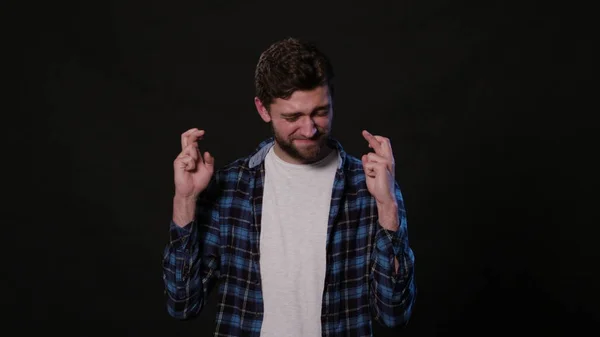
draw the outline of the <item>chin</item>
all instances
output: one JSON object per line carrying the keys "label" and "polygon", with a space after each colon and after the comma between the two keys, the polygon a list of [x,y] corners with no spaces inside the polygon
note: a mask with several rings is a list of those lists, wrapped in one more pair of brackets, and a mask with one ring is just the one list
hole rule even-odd
{"label": "chin", "polygon": [[306,147],[302,149],[297,149],[298,153],[301,155],[304,160],[310,161],[314,160],[318,158],[321,152],[321,148],[319,146],[315,145],[314,146]]}

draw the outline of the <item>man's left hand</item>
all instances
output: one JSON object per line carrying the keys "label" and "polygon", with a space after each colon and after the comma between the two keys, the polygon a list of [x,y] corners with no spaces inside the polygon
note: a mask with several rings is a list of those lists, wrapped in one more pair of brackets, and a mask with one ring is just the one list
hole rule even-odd
{"label": "man's left hand", "polygon": [[368,190],[376,200],[380,218],[380,223],[384,228],[395,231],[398,227],[397,212],[397,201],[395,195],[395,164],[391,144],[388,138],[372,134],[365,130],[361,133],[374,151],[362,156],[362,162],[366,177],[366,182]]}

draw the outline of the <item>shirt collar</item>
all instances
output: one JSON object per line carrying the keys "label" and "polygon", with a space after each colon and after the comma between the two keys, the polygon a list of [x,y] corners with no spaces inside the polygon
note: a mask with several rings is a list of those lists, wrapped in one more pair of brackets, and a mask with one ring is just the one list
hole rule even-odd
{"label": "shirt collar", "polygon": [[[270,137],[259,144],[249,159],[248,166],[251,169],[256,169],[263,163],[266,156],[269,151],[274,144],[274,137]],[[344,166],[346,159],[347,154],[343,149],[339,141],[329,136],[328,141],[329,146],[337,150],[339,159],[339,163],[338,170],[341,170]]]}

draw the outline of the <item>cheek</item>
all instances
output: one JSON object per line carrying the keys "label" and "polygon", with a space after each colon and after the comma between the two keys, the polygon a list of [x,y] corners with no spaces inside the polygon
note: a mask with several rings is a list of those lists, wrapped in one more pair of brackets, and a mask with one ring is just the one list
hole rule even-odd
{"label": "cheek", "polygon": [[284,121],[283,122],[275,123],[274,124],[275,131],[280,135],[286,137],[293,133],[297,128],[292,124],[291,124]]}
{"label": "cheek", "polygon": [[320,118],[315,120],[315,123],[319,129],[329,129],[330,123],[330,119],[328,118]]}

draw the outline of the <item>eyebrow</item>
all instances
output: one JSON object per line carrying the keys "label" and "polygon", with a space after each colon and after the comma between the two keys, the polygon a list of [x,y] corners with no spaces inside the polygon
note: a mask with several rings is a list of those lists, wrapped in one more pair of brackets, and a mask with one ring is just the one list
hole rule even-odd
{"label": "eyebrow", "polygon": [[[331,106],[329,103],[327,104],[315,107],[311,113],[313,113],[317,111],[325,110],[329,110]],[[301,115],[303,115],[303,113],[301,112],[289,112],[287,113],[281,113],[280,115],[283,117],[293,117]]]}

